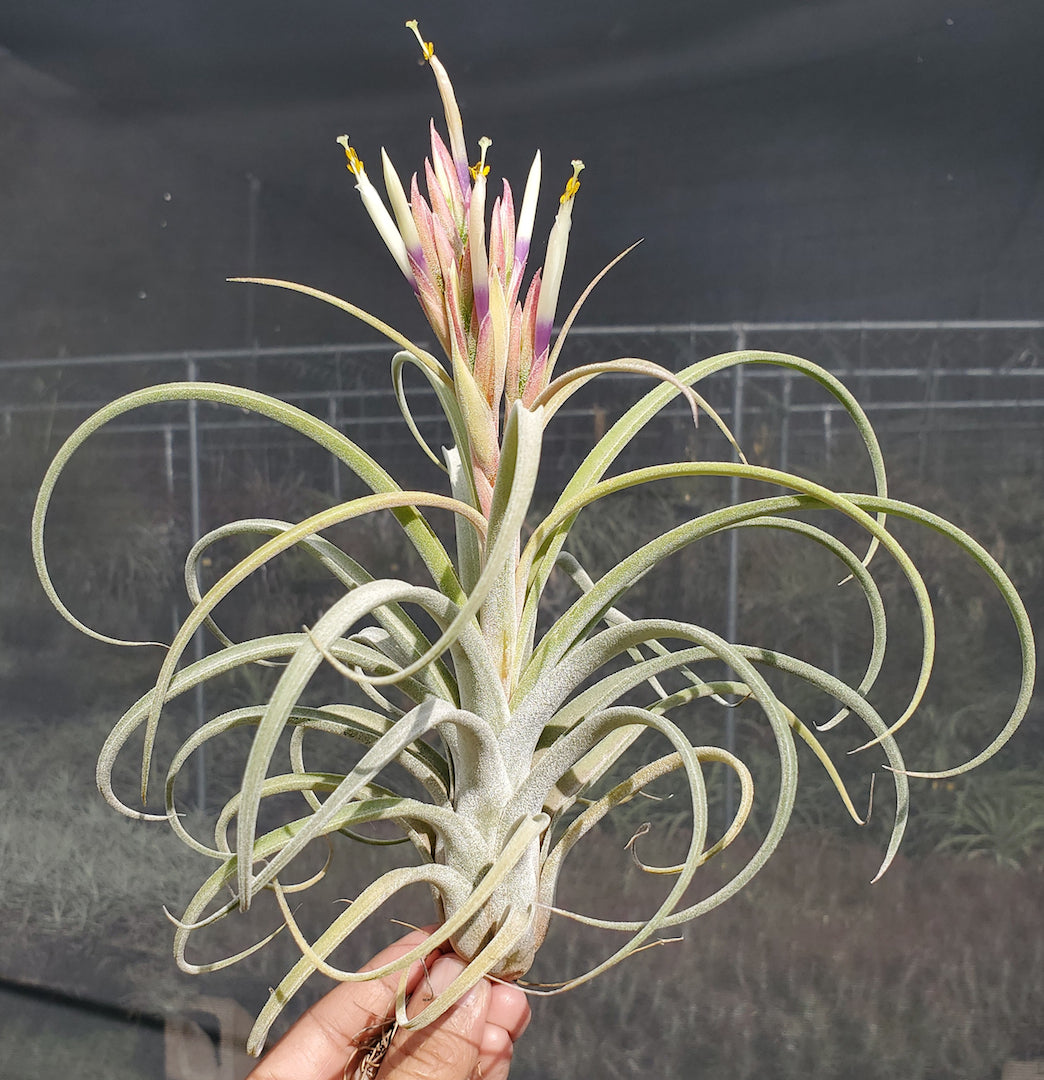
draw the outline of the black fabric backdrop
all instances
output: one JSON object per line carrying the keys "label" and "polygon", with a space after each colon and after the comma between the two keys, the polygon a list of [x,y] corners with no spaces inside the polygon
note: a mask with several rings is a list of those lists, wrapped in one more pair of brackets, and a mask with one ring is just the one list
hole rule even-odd
{"label": "black fabric backdrop", "polygon": [[640,236],[647,242],[598,289],[586,312],[587,322],[630,323],[787,319],[1017,318],[1039,316],[1044,247],[1042,10],[1038,0],[698,0],[539,0],[524,4],[380,0],[218,0],[3,0],[0,17],[0,357],[351,340],[361,331],[306,299],[265,294],[250,299],[222,279],[246,271],[292,277],[346,296],[419,333],[421,318],[357,200],[334,138],[346,130],[374,173],[384,144],[404,174],[421,165],[429,115],[439,116],[439,99],[403,19],[416,15],[456,81],[470,144],[489,134],[493,177],[506,174],[520,190],[534,148],[543,151],[545,181],[537,254],[573,156],[586,160],[563,296],[569,300],[611,256]]}

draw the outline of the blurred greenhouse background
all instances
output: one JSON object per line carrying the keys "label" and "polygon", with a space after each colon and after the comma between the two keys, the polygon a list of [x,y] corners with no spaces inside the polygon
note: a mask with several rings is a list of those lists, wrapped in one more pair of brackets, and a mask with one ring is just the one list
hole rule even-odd
{"label": "blurred greenhouse background", "polygon": [[[437,98],[402,20],[417,16],[455,78],[470,139],[492,135],[494,172],[519,181],[539,145],[548,179],[535,234],[543,237],[572,156],[586,160],[563,293],[570,301],[605,263],[641,235],[647,241],[600,284],[571,335],[562,366],[636,355],[673,369],[736,348],[798,354],[837,374],[863,404],[883,444],[893,494],[951,518],[993,552],[1022,593],[1038,633],[1044,625],[1044,175],[1044,25],[1038,0],[583,0],[512,5],[461,0],[126,0],[0,0],[0,928],[0,1079],[229,1080],[246,1075],[243,1028],[297,954],[286,934],[240,966],[194,979],[176,970],[169,922],[209,868],[163,827],[122,820],[97,795],[93,762],[113,721],[152,684],[159,650],[120,650],[83,638],[50,609],[33,569],[27,534],[38,481],[66,434],[106,401],[155,382],[222,380],[261,390],[321,416],[373,454],[403,486],[444,488],[402,421],[388,375],[389,345],[312,300],[221,283],[231,273],[292,277],[357,301],[421,341],[420,316],[358,203],[333,139],[347,128],[370,162],[383,144],[408,173],[419,163]],[[640,954],[574,993],[534,1003],[534,1023],[518,1047],[513,1080],[584,1076],[597,1046],[606,1077],[693,1076],[706,1080],[1023,1080],[1044,1063],[1044,712],[1038,695],[1020,732],[989,765],[959,780],[916,784],[908,840],[888,875],[871,887],[891,817],[882,783],[867,826],[854,825],[810,753],[804,755],[794,830],[764,872],[739,897],[684,929],[684,941]],[[185,402],[129,412],[93,435],[57,488],[47,539],[57,585],[73,611],[104,633],[168,641],[187,610],[181,566],[196,537],[237,517],[296,520],[363,490],[349,472],[285,429],[221,406]],[[628,614],[687,615],[734,640],[779,644],[840,675],[860,673],[869,641],[861,595],[839,586],[835,563],[782,540],[732,534],[677,556],[629,593]],[[1010,618],[970,561],[927,533],[894,525],[923,569],[939,623],[938,673],[903,745],[912,768],[940,769],[980,750],[1010,710],[1019,669]],[[865,492],[871,470],[847,415],[819,385],[764,365],[723,372],[700,387],[755,462]],[[659,895],[625,847],[637,832],[642,858],[672,860],[689,825],[664,781],[591,834],[562,890],[565,905],[620,919],[651,909]],[[661,530],[744,492],[723,479],[665,483],[580,516],[573,553],[593,575]],[[256,576],[221,616],[233,637],[311,625],[337,593],[308,560],[287,554]],[[547,433],[538,496],[545,506],[591,445],[649,385],[623,376],[596,380],[570,400]],[[732,455],[716,426],[675,403],[619,467]],[[919,632],[902,578],[881,560],[880,584],[891,612],[889,659],[874,700],[885,711],[910,693]],[[337,532],[361,563],[421,582],[425,575],[388,516]],[[240,776],[243,746],[194,757],[179,798],[191,815],[214,814]],[[598,962],[615,943],[582,926],[556,921],[533,978],[561,978]],[[774,782],[766,733],[738,707],[728,732],[764,783],[747,835],[727,857],[743,860],[764,830]],[[214,712],[261,700],[272,673],[259,667],[172,709],[181,737]],[[333,909],[397,851],[337,852],[321,896]],[[246,946],[280,920],[264,902],[209,941],[214,955]],[[432,446],[446,439],[428,383],[406,379],[412,415]],[[869,798],[869,768],[841,728],[832,740],[859,807]],[[202,573],[211,581],[242,549],[229,541],[211,551]],[[724,822],[732,793],[710,770],[712,811]],[[431,901],[415,895],[396,914],[427,922]],[[570,582],[553,581],[546,612],[572,600]],[[374,925],[355,956],[388,940],[396,927]],[[351,694],[331,671],[314,693]],[[826,719],[829,702],[807,701],[810,718]],[[133,761],[116,775],[133,792]]]}

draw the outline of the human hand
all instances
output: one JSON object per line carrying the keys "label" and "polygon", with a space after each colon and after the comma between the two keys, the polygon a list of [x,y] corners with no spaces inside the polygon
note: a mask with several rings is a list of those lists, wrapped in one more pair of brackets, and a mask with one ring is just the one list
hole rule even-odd
{"label": "human hand", "polygon": [[[514,1044],[528,1024],[531,1015],[524,993],[516,987],[484,979],[432,1024],[417,1030],[392,1030],[389,1046],[376,1072],[363,1072],[363,1065],[374,1038],[394,1020],[395,1000],[401,972],[371,982],[341,983],[310,1008],[252,1071],[247,1080],[340,1080],[358,1078],[378,1080],[507,1080]],[[459,957],[436,950],[410,967],[407,978],[408,1016],[416,1015],[465,968]],[[422,942],[431,930],[413,931],[371,960],[365,971],[389,963]]]}

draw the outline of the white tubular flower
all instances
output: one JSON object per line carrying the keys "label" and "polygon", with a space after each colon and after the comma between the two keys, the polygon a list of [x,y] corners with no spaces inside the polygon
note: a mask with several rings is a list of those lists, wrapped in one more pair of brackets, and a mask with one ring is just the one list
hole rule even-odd
{"label": "white tubular flower", "polygon": [[549,344],[567,252],[573,200],[580,186],[578,177],[585,164],[577,158],[572,162],[573,172],[560,199],[560,206],[549,236],[537,309],[534,351],[537,363],[542,363],[542,358]]}
{"label": "white tubular flower", "polygon": [[344,148],[347,160],[347,167],[357,179],[356,187],[360,194],[364,206],[375,225],[382,239],[408,281],[416,290],[416,284],[409,260],[406,244],[394,220],[367,176],[362,161],[351,146],[347,135],[342,135],[336,141]]}
{"label": "white tubular flower", "polygon": [[482,137],[479,141],[481,155],[478,164],[470,171],[474,178],[474,186],[470,200],[468,232],[474,301],[473,315],[474,325],[477,333],[489,309],[489,286],[488,263],[485,238],[485,214],[486,178],[490,167],[485,163],[486,153],[492,141],[488,138]]}
{"label": "white tubular flower", "polygon": [[438,90],[443,104],[450,142],[451,153],[461,186],[465,192],[469,190],[469,167],[460,111],[450,79],[445,68],[435,55],[433,42],[425,41],[420,32],[417,20],[408,20],[405,25],[412,30],[421,46],[423,57],[429,63],[435,76]]}

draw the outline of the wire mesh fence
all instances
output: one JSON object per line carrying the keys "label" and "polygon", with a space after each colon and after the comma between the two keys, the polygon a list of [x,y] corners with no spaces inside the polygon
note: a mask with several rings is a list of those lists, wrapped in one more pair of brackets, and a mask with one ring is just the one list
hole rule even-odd
{"label": "wire mesh fence", "polygon": [[[675,371],[707,356],[743,349],[782,352],[813,360],[841,378],[857,396],[892,454],[901,453],[923,477],[941,480],[955,469],[1041,471],[1044,462],[1044,321],[1015,322],[821,323],[596,327],[573,329],[567,354],[570,364],[638,355]],[[166,381],[228,381],[275,395],[325,419],[377,457],[402,484],[414,484],[427,466],[400,416],[387,372],[388,345],[376,344],[16,360],[0,363],[0,432],[12,439],[43,431],[52,444],[102,403],[139,387]],[[302,476],[339,499],[349,481],[339,467],[272,422],[212,405],[180,404],[136,410],[102,429],[110,455],[152,460],[164,475],[171,495],[188,488],[192,498],[244,454],[263,467]],[[828,465],[847,437],[842,405],[814,382],[771,364],[725,370],[699,387],[725,420],[743,433],[746,452],[783,469],[809,461]],[[609,376],[594,381],[559,413],[545,440],[545,477],[568,473],[599,434],[647,388],[637,376]],[[728,448],[710,423],[693,433],[687,407],[676,400],[661,415],[661,423],[634,442],[628,464],[639,465],[675,457],[728,456]],[[435,449],[448,441],[448,428],[429,385],[419,378],[406,390],[417,427]]]}

